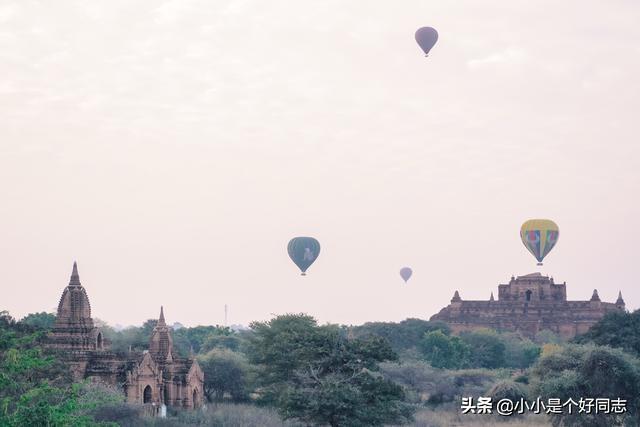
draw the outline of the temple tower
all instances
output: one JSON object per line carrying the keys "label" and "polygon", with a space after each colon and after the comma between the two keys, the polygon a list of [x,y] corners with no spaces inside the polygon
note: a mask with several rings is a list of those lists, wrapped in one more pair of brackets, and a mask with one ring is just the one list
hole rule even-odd
{"label": "temple tower", "polygon": [[163,307],[161,307],[159,320],[158,321],[152,332],[149,345],[149,351],[154,359],[158,363],[164,363],[173,351],[172,344],[172,337],[169,328],[166,324],[163,311]]}
{"label": "temple tower", "polygon": [[91,317],[91,309],[87,293],[81,284],[76,263],[74,262],[69,284],[63,292],[58,305],[56,320],[53,329],[48,338],[48,345],[53,348],[77,351],[98,350],[102,349],[104,340],[100,331],[95,326]]}

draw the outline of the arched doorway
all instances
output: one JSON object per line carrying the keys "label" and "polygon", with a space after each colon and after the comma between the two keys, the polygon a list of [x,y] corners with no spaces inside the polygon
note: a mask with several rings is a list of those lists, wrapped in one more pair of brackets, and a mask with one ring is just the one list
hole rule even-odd
{"label": "arched doorway", "polygon": [[152,401],[152,390],[150,386],[148,385],[144,388],[143,395],[143,402],[144,404],[151,403]]}
{"label": "arched doorway", "polygon": [[101,331],[97,336],[97,341],[96,343],[97,349],[102,349],[103,347],[103,337]]}
{"label": "arched doorway", "polygon": [[526,293],[526,300],[528,303],[531,299],[532,292],[531,290],[527,290]]}
{"label": "arched doorway", "polygon": [[197,408],[198,404],[198,396],[197,389],[194,389],[193,392],[192,398],[193,408]]}

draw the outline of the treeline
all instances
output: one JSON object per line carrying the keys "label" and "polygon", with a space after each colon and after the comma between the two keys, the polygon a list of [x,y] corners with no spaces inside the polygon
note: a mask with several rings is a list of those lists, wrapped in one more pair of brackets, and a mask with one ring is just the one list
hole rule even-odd
{"label": "treeline", "polygon": [[[238,350],[240,343],[240,334],[236,334],[230,328],[221,326],[198,326],[194,327],[182,327],[172,331],[174,349],[179,356],[186,357],[193,351],[195,354],[204,353],[215,348],[227,348],[233,350]],[[147,349],[153,328],[156,326],[157,320],[149,319],[140,327],[131,326],[121,330],[116,330],[103,322],[95,321],[101,328],[105,338],[109,343],[112,351],[120,352],[133,351],[141,351]]]}
{"label": "treeline", "polygon": [[354,336],[377,336],[385,338],[396,352],[406,359],[416,359],[425,361],[435,368],[457,369],[476,368],[498,369],[503,368],[525,369],[533,364],[541,352],[541,344],[561,341],[552,331],[544,331],[537,336],[535,342],[517,333],[500,333],[487,329],[464,332],[457,336],[452,335],[447,324],[437,321],[433,322],[416,319],[408,319],[398,323],[386,322],[368,323],[352,328]]}
{"label": "treeline", "polygon": [[[579,400],[583,398],[618,398],[626,400],[626,412],[619,414],[571,413],[551,414],[553,425],[582,426],[639,425],[638,410],[640,403],[640,310],[633,313],[620,312],[608,314],[586,334],[564,343],[553,333],[545,331],[531,340],[519,334],[480,330],[453,335],[446,324],[415,319],[398,322],[375,322],[357,326],[319,325],[314,318],[304,314],[290,314],[279,316],[267,322],[253,322],[249,330],[237,332],[220,326],[202,326],[176,329],[173,333],[175,350],[184,357],[193,351],[205,373],[205,391],[208,401],[218,405],[224,402],[235,403],[253,417],[276,411],[287,425],[369,426],[410,423],[415,416],[430,419],[439,411],[460,414],[460,398],[487,396],[495,398]],[[55,320],[55,316],[45,313],[32,314],[17,322],[4,311],[0,317],[0,425],[23,425],[27,419],[42,421],[31,425],[162,425],[162,420],[143,419],[138,408],[125,404],[120,391],[90,384],[72,384],[64,366],[42,350],[42,339]],[[106,325],[100,325],[115,351],[146,350],[155,319],[140,326],[117,331]],[[171,412],[171,425],[224,425],[215,409],[195,412]],[[233,421],[250,424],[258,418]]]}

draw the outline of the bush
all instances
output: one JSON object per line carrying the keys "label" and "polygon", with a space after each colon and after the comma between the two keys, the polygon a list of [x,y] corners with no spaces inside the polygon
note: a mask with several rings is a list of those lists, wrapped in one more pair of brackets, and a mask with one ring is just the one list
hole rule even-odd
{"label": "bush", "polygon": [[508,399],[514,402],[519,401],[522,399],[527,399],[527,393],[523,386],[516,382],[509,380],[504,380],[496,383],[487,391],[487,396],[491,397],[494,404],[503,399]]}
{"label": "bush", "polygon": [[175,427],[198,425],[216,427],[302,427],[304,425],[289,421],[283,421],[274,409],[244,404],[236,404],[224,403],[211,405],[196,411],[189,411],[185,410],[179,411],[173,416],[163,419],[157,418],[145,420],[144,425],[150,426]]}
{"label": "bush", "polygon": [[595,414],[577,413],[569,414],[565,412],[553,416],[554,425],[581,426],[624,425],[635,425],[640,407],[640,360],[619,350],[595,346],[568,345],[548,352],[543,351],[543,355],[531,371],[531,385],[534,393],[544,398],[559,398],[564,402],[571,398],[576,402],[583,398],[621,398],[627,400],[627,414]]}

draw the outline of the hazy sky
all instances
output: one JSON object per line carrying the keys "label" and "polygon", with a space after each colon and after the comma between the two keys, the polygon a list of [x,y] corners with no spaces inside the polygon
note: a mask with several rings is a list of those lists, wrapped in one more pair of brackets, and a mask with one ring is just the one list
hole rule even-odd
{"label": "hazy sky", "polygon": [[[527,218],[553,218],[561,228],[560,239],[541,271],[567,283],[569,299],[588,299],[595,287],[604,301],[614,301],[620,289],[630,309],[640,307],[638,256],[640,205],[640,3],[636,1],[342,1],[146,0],[64,1],[0,0],[0,307],[19,317],[33,311],[54,311],[76,260],[95,316],[111,323],[136,324],[157,316],[162,303],[168,323],[222,324],[227,303],[230,324],[270,318],[272,313],[307,312],[323,322],[357,323],[431,316],[447,304],[456,288],[464,299],[485,299],[511,276],[539,271],[519,239],[519,227]],[[314,235],[322,244],[321,256],[302,278],[286,254],[287,240],[298,235]],[[441,39],[426,59],[413,40],[415,29],[426,24],[438,29]],[[406,264],[415,270],[407,286],[397,273]]]}

